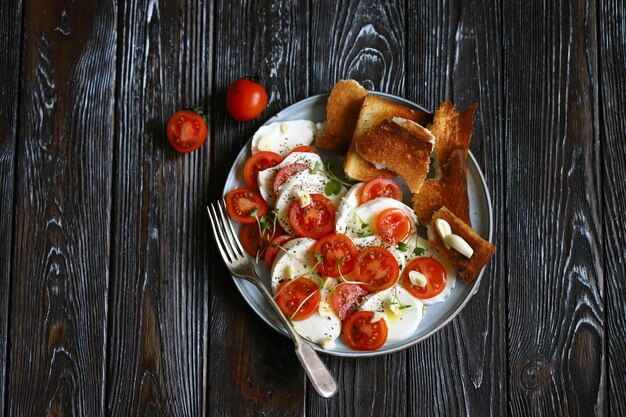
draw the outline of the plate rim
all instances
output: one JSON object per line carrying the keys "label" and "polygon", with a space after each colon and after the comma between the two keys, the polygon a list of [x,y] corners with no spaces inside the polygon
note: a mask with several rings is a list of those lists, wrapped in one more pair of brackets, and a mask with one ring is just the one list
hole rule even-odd
{"label": "plate rim", "polygon": [[[403,344],[389,349],[374,351],[366,351],[342,352],[324,349],[316,344],[310,342],[303,338],[304,342],[308,344],[319,353],[332,356],[341,357],[362,358],[383,356],[402,351],[428,339],[448,325],[465,307],[478,291],[485,271],[484,266],[473,284],[468,295],[448,317],[433,329],[417,339],[409,341]],[[493,208],[489,189],[481,168],[470,149],[467,154],[471,159],[480,180],[487,205],[488,229],[488,241],[492,243],[493,235]],[[255,313],[259,317],[272,329],[283,336],[290,337],[280,322],[276,325],[249,300],[243,287],[244,280],[233,275],[229,274],[241,296]],[[310,96],[295,102],[286,107],[265,121],[259,127],[267,125],[279,119],[282,113],[297,105],[304,105],[310,101],[315,101],[328,98],[330,92]],[[368,91],[368,93],[406,104],[413,108],[429,113],[431,112],[416,103],[404,98],[388,93],[373,91]],[[247,150],[252,138],[250,138],[244,144],[232,163],[226,181],[229,179],[235,163]],[[227,195],[225,186],[221,197]],[[258,290],[254,285],[250,283],[257,292]]]}

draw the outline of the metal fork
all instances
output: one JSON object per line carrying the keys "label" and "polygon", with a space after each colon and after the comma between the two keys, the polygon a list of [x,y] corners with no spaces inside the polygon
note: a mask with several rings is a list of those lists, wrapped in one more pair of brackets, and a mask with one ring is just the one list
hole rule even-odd
{"label": "metal fork", "polygon": [[323,397],[331,397],[336,394],[337,385],[333,377],[312,347],[296,332],[291,323],[282,312],[272,296],[257,274],[252,263],[247,258],[231,223],[225,214],[225,208],[223,200],[212,204],[207,208],[217,246],[226,265],[232,274],[253,283],[259,290],[270,304],[288,332],[295,346],[295,352],[316,391]]}

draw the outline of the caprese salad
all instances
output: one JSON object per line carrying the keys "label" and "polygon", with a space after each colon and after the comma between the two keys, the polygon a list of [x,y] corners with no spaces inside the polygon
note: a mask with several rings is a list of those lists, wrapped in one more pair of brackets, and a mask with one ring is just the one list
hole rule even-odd
{"label": "caprese salad", "polygon": [[394,179],[377,178],[365,183],[351,184],[340,179],[322,159],[312,144],[319,128],[315,123],[303,120],[278,122],[263,127],[254,135],[251,148],[252,156],[246,161],[243,171],[246,188],[232,189],[225,197],[229,216],[241,224],[240,239],[247,253],[258,263],[264,263],[270,272],[272,292],[281,311],[289,318],[300,335],[326,349],[334,349],[337,338],[342,337],[346,345],[355,350],[369,351],[381,348],[385,343],[399,341],[414,334],[429,305],[444,301],[454,287],[456,280],[455,269],[418,235],[418,220],[413,210],[402,202],[403,191]]}

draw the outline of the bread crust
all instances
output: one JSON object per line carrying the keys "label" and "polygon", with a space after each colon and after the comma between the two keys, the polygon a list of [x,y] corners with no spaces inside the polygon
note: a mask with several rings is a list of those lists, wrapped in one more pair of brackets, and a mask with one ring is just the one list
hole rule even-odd
{"label": "bread crust", "polygon": [[[435,247],[444,257],[452,263],[462,279],[466,283],[470,283],[474,281],[482,269],[495,253],[496,247],[492,244],[481,237],[467,224],[446,207],[443,207],[434,212],[428,231],[429,242],[431,246]],[[462,237],[474,251],[471,258],[467,258],[454,249],[447,249],[438,233],[436,232],[435,223],[436,219],[442,219],[448,222],[450,225],[452,233]]]}

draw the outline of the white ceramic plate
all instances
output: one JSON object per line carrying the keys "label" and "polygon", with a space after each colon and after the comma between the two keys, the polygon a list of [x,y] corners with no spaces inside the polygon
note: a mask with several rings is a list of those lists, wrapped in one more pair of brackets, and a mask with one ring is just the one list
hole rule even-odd
{"label": "white ceramic plate", "polygon": [[[427,307],[424,318],[413,335],[404,340],[386,344],[379,350],[372,352],[362,352],[353,350],[346,346],[341,337],[337,341],[337,347],[333,350],[324,350],[317,345],[313,345],[316,350],[330,355],[352,357],[369,357],[387,354],[401,350],[424,340],[448,324],[463,308],[478,288],[483,274],[481,270],[480,275],[470,286],[457,279],[456,286],[444,302]],[[468,190],[470,205],[470,214],[473,227],[482,237],[490,241],[492,237],[492,208],[489,193],[482,173],[470,151],[467,162]],[[326,120],[326,106],[328,93],[307,98],[288,107],[270,119],[265,124],[281,121],[303,119],[321,122]],[[272,309],[254,285],[246,281],[233,277],[236,286],[247,303],[266,323],[284,336],[288,336]],[[224,186],[224,194],[237,187],[245,187],[243,176],[243,167],[250,154],[250,141],[248,141],[237,157],[232,166]],[[416,109],[425,110],[414,103],[393,95],[375,92],[369,92]],[[264,266],[257,267],[257,271],[269,287],[270,273]],[[326,162],[329,158],[340,160],[339,156],[333,156],[320,152]],[[235,224],[238,233],[239,224]],[[334,166],[342,166],[335,163]]]}

